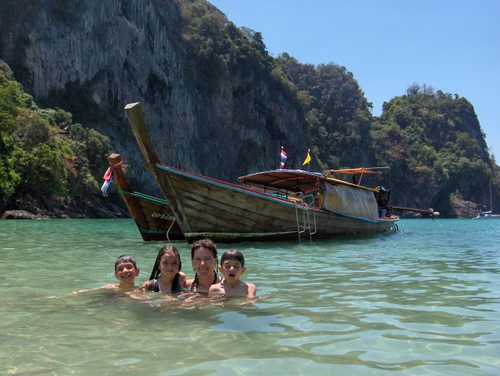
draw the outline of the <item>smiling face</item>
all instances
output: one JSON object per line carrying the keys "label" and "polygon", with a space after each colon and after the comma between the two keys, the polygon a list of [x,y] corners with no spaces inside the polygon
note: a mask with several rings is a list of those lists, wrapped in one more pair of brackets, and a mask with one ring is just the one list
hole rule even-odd
{"label": "smiling face", "polygon": [[179,256],[175,254],[172,250],[167,250],[161,257],[158,267],[162,277],[168,279],[172,279],[180,270]]}
{"label": "smiling face", "polygon": [[120,286],[133,286],[135,279],[139,274],[139,270],[132,261],[124,261],[118,263],[115,268],[115,277],[119,282]]}
{"label": "smiling face", "polygon": [[213,254],[210,250],[204,247],[200,247],[195,250],[193,254],[192,263],[194,270],[200,277],[212,275],[214,274],[216,262],[216,259]]}
{"label": "smiling face", "polygon": [[224,280],[230,283],[230,284],[234,283],[239,280],[241,275],[246,271],[246,268],[242,266],[241,262],[237,260],[233,259],[225,259],[220,267],[221,274],[222,272],[224,276]]}

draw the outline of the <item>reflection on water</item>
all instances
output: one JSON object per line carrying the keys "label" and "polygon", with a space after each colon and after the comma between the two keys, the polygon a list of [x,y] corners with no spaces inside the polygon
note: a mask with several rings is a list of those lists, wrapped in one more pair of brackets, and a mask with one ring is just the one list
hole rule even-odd
{"label": "reflection on water", "polygon": [[[499,224],[462,220],[409,220],[400,222],[401,233],[360,239],[348,238],[310,243],[247,243],[236,246],[245,253],[248,270],[243,279],[258,284],[258,295],[267,297],[249,305],[239,298],[213,302],[201,296],[184,298],[151,294],[149,301],[138,301],[110,291],[100,290],[74,296],[69,292],[114,283],[113,268],[115,258],[121,254],[132,254],[142,270],[137,282],[142,283],[148,276],[160,244],[141,242],[133,222],[128,220],[54,220],[50,221],[0,221],[0,249],[4,268],[0,288],[2,298],[0,328],[0,374],[66,374],[245,375],[306,375],[384,374],[389,371],[405,374],[458,374],[479,375],[500,374],[500,251],[493,246],[491,240],[500,238]],[[189,246],[178,242],[185,273],[191,276]],[[220,251],[232,247],[220,245]]]}

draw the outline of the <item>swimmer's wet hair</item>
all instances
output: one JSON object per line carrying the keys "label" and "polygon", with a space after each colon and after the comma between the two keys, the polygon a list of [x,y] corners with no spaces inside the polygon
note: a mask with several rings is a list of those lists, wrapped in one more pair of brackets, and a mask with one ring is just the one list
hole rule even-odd
{"label": "swimmer's wet hair", "polygon": [[177,248],[171,245],[166,245],[160,249],[157,255],[152,271],[150,276],[150,280],[159,278],[160,272],[159,267],[161,260],[161,258],[166,254],[170,252],[171,252],[177,257],[179,265],[179,271],[181,270],[182,266],[182,264],[180,254]]}
{"label": "swimmer's wet hair", "polygon": [[217,258],[217,248],[214,242],[210,239],[202,239],[194,242],[193,243],[191,249],[191,258],[193,261],[195,251],[200,248],[205,248],[209,250],[212,254],[214,258]]}
{"label": "swimmer's wet hair", "polygon": [[133,267],[137,269],[137,265],[135,260],[131,256],[125,255],[120,255],[115,262],[115,273],[117,270],[117,268],[119,264],[127,262],[130,262],[135,266]]}
{"label": "swimmer's wet hair", "polygon": [[224,252],[221,258],[221,265],[223,265],[224,261],[227,260],[233,260],[238,261],[241,265],[243,267],[245,266],[245,262],[243,254],[238,250],[234,249],[230,250],[228,250]]}

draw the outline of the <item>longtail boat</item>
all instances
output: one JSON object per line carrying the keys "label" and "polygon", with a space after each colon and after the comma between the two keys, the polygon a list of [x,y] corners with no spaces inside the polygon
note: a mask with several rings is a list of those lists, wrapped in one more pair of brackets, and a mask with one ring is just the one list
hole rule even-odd
{"label": "longtail boat", "polygon": [[152,196],[135,191],[131,187],[123,171],[125,165],[122,161],[120,154],[113,153],[108,157],[109,165],[113,172],[113,180],[118,187],[119,192],[138,228],[143,240],[148,241],[179,240],[184,239],[184,235],[180,229],[170,208],[168,200]]}
{"label": "longtail boat", "polygon": [[380,187],[372,188],[355,183],[337,178],[335,174],[347,173],[360,175],[377,173],[377,168],[372,169],[366,168],[343,170],[333,170],[326,173],[319,173],[284,169],[260,172],[240,177],[238,185],[180,169],[164,165],[154,151],[144,119],[140,103],[132,103],[125,106],[125,111],[140,149],[147,163],[165,196],[169,200],[172,211],[187,241],[208,237],[220,242],[261,241],[309,238],[327,238],[341,235],[370,234],[393,230],[399,217],[386,213],[388,197],[388,191]]}

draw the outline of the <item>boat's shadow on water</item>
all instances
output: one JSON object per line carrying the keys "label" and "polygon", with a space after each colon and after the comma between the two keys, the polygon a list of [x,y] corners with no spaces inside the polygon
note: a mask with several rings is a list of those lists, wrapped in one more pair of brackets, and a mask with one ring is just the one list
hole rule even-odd
{"label": "boat's shadow on water", "polygon": [[313,236],[304,236],[299,239],[276,241],[262,241],[250,242],[228,243],[217,243],[222,248],[255,249],[281,248],[317,246],[352,243],[368,241],[375,241],[381,239],[383,240],[391,237],[404,235],[407,230],[398,228],[398,229],[372,234],[356,234],[336,235],[335,237],[325,238],[317,238]]}

